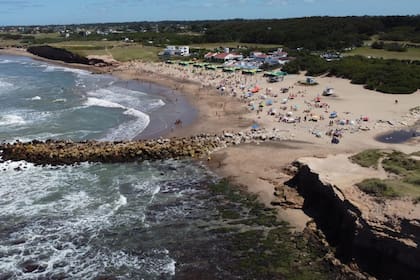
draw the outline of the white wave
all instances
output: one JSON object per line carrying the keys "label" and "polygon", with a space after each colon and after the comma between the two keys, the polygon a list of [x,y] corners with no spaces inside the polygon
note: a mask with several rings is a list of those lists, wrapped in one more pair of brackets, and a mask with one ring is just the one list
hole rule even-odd
{"label": "white wave", "polygon": [[[104,137],[100,140],[106,141],[127,140],[132,140],[138,135],[146,129],[150,122],[150,118],[148,115],[134,109],[134,114],[138,117],[136,120],[127,122],[120,125],[117,128],[113,129]],[[133,114],[131,111],[126,114]]]}
{"label": "white wave", "polygon": [[96,106],[110,108],[119,108],[124,110],[123,115],[129,115],[133,116],[137,119],[130,121],[126,122],[113,129],[103,138],[101,140],[109,141],[122,140],[131,140],[139,134],[149,125],[150,121],[150,116],[140,111],[133,108],[129,108],[115,102],[103,99],[96,98],[92,97],[88,97],[84,105],[87,106]]}
{"label": "white wave", "polygon": [[58,98],[60,99],[56,99],[51,102],[55,103],[63,103],[67,101],[67,99],[63,98]]}
{"label": "white wave", "polygon": [[11,60],[6,59],[4,60],[0,60],[0,64],[6,64],[13,63],[13,61]]}
{"label": "white wave", "polygon": [[[7,162],[0,164],[0,169],[4,169],[0,183],[0,217],[8,217],[1,226],[12,231],[6,232],[0,242],[0,254],[2,258],[0,265],[0,272],[11,273],[15,279],[50,279],[54,276],[62,274],[71,279],[92,279],[104,273],[107,268],[118,270],[124,269],[136,273],[133,279],[137,279],[139,275],[150,278],[174,275],[175,271],[175,260],[170,257],[167,249],[148,249],[140,255],[134,255],[122,250],[117,249],[113,251],[105,244],[98,242],[103,236],[103,232],[114,227],[117,222],[128,223],[124,215],[115,213],[115,203],[104,203],[109,193],[115,197],[117,189],[114,183],[124,183],[115,181],[111,184],[104,184],[103,177],[108,171],[98,165],[84,163],[78,167],[50,167],[44,168],[23,162]],[[23,272],[20,264],[27,260],[34,260],[43,267],[43,271]],[[126,198],[120,194],[117,204],[122,206],[126,204]],[[137,210],[131,217],[137,219],[142,213]],[[139,181],[138,176],[134,176],[127,181]],[[104,190],[106,195],[99,195]],[[125,175],[122,180],[128,180]],[[18,166],[22,170],[17,172]]]}
{"label": "white wave", "polygon": [[152,102],[147,106],[151,109],[155,109],[165,106],[166,104],[163,100],[159,99],[159,100]]}
{"label": "white wave", "polygon": [[26,124],[26,122],[23,117],[17,115],[9,114],[11,115],[6,115],[0,116],[0,126],[18,125],[22,125]]}
{"label": "white wave", "polygon": [[37,100],[41,100],[41,97],[40,96],[36,96],[31,98],[29,99],[31,100],[35,100],[33,101]]}
{"label": "white wave", "polygon": [[45,67],[46,68],[42,71],[45,72],[57,72],[55,71],[71,72],[80,75],[89,75],[92,73],[90,72],[85,70],[72,68],[57,66],[42,64],[40,65],[43,67]]}
{"label": "white wave", "polygon": [[124,195],[120,194],[118,201],[116,202],[116,206],[114,207],[114,211],[116,211],[122,207],[123,206],[127,205],[127,199]]}
{"label": "white wave", "polygon": [[102,99],[92,97],[88,97],[85,103],[83,104],[86,106],[94,106],[110,108],[117,108],[126,109],[126,107],[125,107],[120,104],[110,101]]}
{"label": "white wave", "polygon": [[3,81],[5,80],[0,80],[0,89],[9,89],[15,86],[13,85],[15,84],[13,84],[9,82]]}

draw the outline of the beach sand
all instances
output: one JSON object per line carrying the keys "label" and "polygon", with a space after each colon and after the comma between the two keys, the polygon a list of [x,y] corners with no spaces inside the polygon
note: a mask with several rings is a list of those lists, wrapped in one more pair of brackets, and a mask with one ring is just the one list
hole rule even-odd
{"label": "beach sand", "polygon": [[[135,61],[121,64],[116,67],[102,69],[90,66],[88,70],[98,73],[109,73],[125,80],[137,80],[162,86],[160,94],[164,94],[174,110],[166,112],[157,112],[150,117],[160,124],[148,128],[139,138],[161,136],[189,136],[204,133],[214,134],[229,131],[237,132],[248,130],[256,123],[263,129],[274,132],[289,140],[279,143],[244,144],[221,150],[213,154],[207,164],[219,175],[230,178],[250,192],[258,194],[262,202],[268,206],[277,198],[273,195],[275,186],[280,186],[291,177],[285,169],[291,162],[302,157],[324,158],[330,155],[350,154],[371,148],[394,149],[409,153],[419,150],[419,136],[403,144],[389,144],[376,141],[375,136],[396,129],[406,129],[420,120],[420,114],[410,113],[410,109],[420,105],[420,91],[407,95],[384,94],[366,89],[359,85],[352,85],[349,80],[332,77],[317,77],[318,86],[301,86],[298,81],[305,80],[305,75],[287,75],[282,82],[270,83],[260,74],[253,76],[245,76],[240,73],[224,73],[219,70],[212,72],[207,70],[170,64]],[[300,210],[277,207],[280,217],[288,222],[298,230],[302,230],[310,219]],[[331,144],[331,137],[325,134],[330,131],[338,130],[342,135],[339,145]],[[19,55],[34,56],[23,51],[24,50],[0,50],[0,53]],[[321,96],[326,87],[334,88],[335,96]],[[245,97],[256,85],[261,89],[250,97]],[[285,117],[301,121],[292,123],[284,122]],[[328,118],[333,111],[339,116],[335,119]],[[182,125],[174,125],[176,119],[182,119]],[[267,114],[270,109],[275,109],[275,115]],[[309,121],[313,116],[317,116],[318,121]],[[288,89],[288,93],[281,93],[283,88]],[[258,110],[261,102],[266,106]],[[269,99],[272,105],[265,105]],[[319,171],[329,173],[328,169]],[[70,65],[75,68],[80,65]],[[60,62],[45,60],[54,63]]]}
{"label": "beach sand", "polygon": [[[317,77],[318,86],[302,86],[298,82],[306,79],[303,74],[286,76],[283,82],[270,83],[260,74],[253,76],[245,76],[240,73],[224,73],[219,70],[215,72],[172,64],[136,62],[129,62],[113,70],[113,74],[126,79],[136,79],[165,85],[175,91],[180,91],[198,111],[198,117],[192,125],[174,128],[168,136],[187,136],[202,133],[222,133],[226,131],[235,132],[249,130],[252,124],[257,123],[262,128],[268,131],[274,131],[290,140],[280,143],[262,143],[258,145],[245,144],[224,149],[213,154],[208,164],[218,175],[231,178],[233,182],[242,186],[251,193],[258,194],[262,202],[268,206],[275,199],[274,188],[291,178],[284,169],[293,161],[302,157],[319,157],[324,158],[330,155],[345,154],[349,155],[370,148],[395,149],[408,153],[419,150],[418,137],[402,144],[386,144],[375,140],[376,135],[397,129],[405,129],[419,121],[419,114],[410,114],[410,109],[420,105],[420,91],[409,95],[398,95],[384,94],[366,89],[359,85],[351,84],[349,80],[332,77]],[[301,210],[278,207],[279,217],[287,221],[299,231],[304,229],[309,219]],[[340,130],[343,135],[338,145],[331,144],[331,137],[326,135],[327,130]],[[285,115],[290,112],[294,119],[300,118],[300,122],[290,123],[279,121],[280,115]],[[261,101],[265,103],[269,98],[273,105],[262,107],[261,113],[250,109],[252,103],[258,109]],[[249,98],[244,98],[243,94],[248,92],[257,85],[261,90]],[[326,87],[334,88],[335,96],[321,96]],[[322,119],[315,122],[308,121],[312,114]],[[330,112],[336,112],[339,118],[333,119],[329,118]],[[272,108],[277,112],[275,116],[266,113]],[[288,88],[288,93],[281,93],[282,88]],[[319,171],[329,173],[328,169]],[[334,123],[330,127],[330,119]],[[341,120],[344,125],[337,123]],[[315,101],[320,97],[320,102]]]}

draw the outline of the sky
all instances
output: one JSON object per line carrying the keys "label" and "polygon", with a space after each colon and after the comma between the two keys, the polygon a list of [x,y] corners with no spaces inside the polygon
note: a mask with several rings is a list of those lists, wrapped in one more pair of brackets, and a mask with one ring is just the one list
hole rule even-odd
{"label": "sky", "polygon": [[415,15],[420,14],[420,0],[215,0],[209,1],[201,0],[0,0],[0,25],[34,25],[84,23],[140,21],[222,19],[241,18],[251,19],[260,18],[285,18],[311,16],[381,15]]}

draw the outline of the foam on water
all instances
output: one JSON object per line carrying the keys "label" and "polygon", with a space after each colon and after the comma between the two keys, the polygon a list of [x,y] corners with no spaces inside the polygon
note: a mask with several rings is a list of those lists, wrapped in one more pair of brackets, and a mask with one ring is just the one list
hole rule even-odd
{"label": "foam on water", "polygon": [[80,75],[90,75],[91,73],[91,72],[84,70],[72,68],[51,65],[41,64],[40,66],[46,68],[42,71],[45,72],[52,72],[61,71],[74,73]]}
{"label": "foam on water", "polygon": [[25,119],[22,116],[10,114],[11,115],[0,115],[0,126],[10,126],[12,125],[17,126],[26,124],[26,123]]}
{"label": "foam on water", "polygon": [[140,111],[133,108],[129,108],[115,102],[103,99],[96,98],[92,97],[88,97],[87,101],[85,103],[86,106],[95,106],[113,108],[119,108],[124,110],[123,114],[132,116],[136,118],[135,120],[128,121],[119,125],[118,127],[113,129],[106,134],[107,135],[100,140],[111,141],[129,139],[133,139],[145,129],[149,125],[150,121],[150,117],[146,114]]}
{"label": "foam on water", "polygon": [[39,96],[35,96],[31,98],[30,99],[30,100],[37,101],[43,99]]}
{"label": "foam on water", "polygon": [[[138,251],[134,254],[128,248],[112,247],[106,239],[107,232],[113,232],[115,227],[132,223],[139,227],[144,219],[144,212],[149,204],[144,202],[157,193],[156,184],[150,177],[144,183],[138,183],[143,176],[136,171],[126,170],[128,176],[116,175],[125,173],[122,165],[106,166],[95,164],[83,164],[77,167],[50,167],[44,168],[24,162],[5,162],[0,165],[2,176],[0,183],[0,223],[2,229],[0,233],[0,254],[2,258],[0,265],[0,273],[8,273],[14,279],[27,279],[50,278],[60,275],[76,279],[92,279],[97,276],[124,270],[124,279],[137,279],[139,275],[153,277],[175,274],[175,261],[165,248],[151,248]],[[130,197],[136,205],[130,207],[130,199],[120,192],[120,186],[128,184],[132,186]],[[41,268],[32,272],[24,272],[24,263],[29,261],[36,263]]]}
{"label": "foam on water", "polygon": [[4,79],[1,79],[0,77],[0,93],[9,91],[15,88],[15,85],[9,81]]}
{"label": "foam on water", "polygon": [[13,61],[8,59],[4,59],[6,60],[0,60],[0,64],[6,64],[13,63]]}

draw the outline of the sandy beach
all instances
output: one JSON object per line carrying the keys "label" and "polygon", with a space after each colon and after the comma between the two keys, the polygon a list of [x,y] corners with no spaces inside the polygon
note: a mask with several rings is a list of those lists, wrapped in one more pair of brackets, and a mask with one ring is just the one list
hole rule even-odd
{"label": "sandy beach", "polygon": [[[215,153],[208,164],[219,175],[230,178],[237,184],[258,195],[267,206],[275,199],[274,188],[291,178],[284,169],[293,161],[302,157],[326,157],[330,155],[345,154],[349,155],[370,148],[395,149],[408,153],[418,150],[418,138],[399,144],[389,144],[376,141],[375,137],[393,130],[405,129],[419,122],[420,114],[411,112],[410,109],[420,105],[420,91],[409,95],[398,95],[384,94],[366,89],[347,80],[333,77],[316,77],[317,85],[309,86],[302,85],[298,82],[306,80],[305,74],[285,76],[284,80],[277,83],[269,83],[262,73],[252,76],[246,76],[240,73],[225,73],[220,70],[212,71],[174,64],[135,62],[130,62],[115,68],[112,73],[124,79],[136,79],[165,85],[175,91],[180,91],[198,111],[198,118],[191,126],[175,127],[168,136],[186,136],[202,133],[221,133],[225,131],[234,132],[250,130],[252,124],[257,124],[262,129],[273,132],[289,140],[283,143],[263,143],[259,145],[242,145],[228,148]],[[301,210],[286,208],[278,208],[279,216],[287,221],[299,231],[304,229],[309,219]],[[334,92],[333,96],[322,96],[323,91],[328,87],[333,88]],[[331,144],[332,135],[337,131],[340,144]],[[332,112],[336,112],[337,118],[329,118]],[[248,94],[256,88],[260,89],[253,94]]]}
{"label": "sandy beach", "polygon": [[[175,137],[188,136],[204,133],[215,134],[230,132],[250,131],[252,125],[257,125],[261,129],[278,135],[287,141],[276,143],[262,143],[258,145],[245,144],[224,149],[213,154],[209,162],[205,161],[217,174],[231,179],[251,192],[256,193],[268,207],[274,199],[274,188],[291,178],[284,169],[293,161],[302,157],[324,158],[330,155],[350,154],[371,148],[395,149],[408,153],[418,150],[419,144],[418,136],[402,144],[389,144],[376,141],[375,137],[389,131],[409,128],[420,121],[420,112],[410,112],[410,109],[420,105],[420,91],[407,95],[384,94],[365,89],[360,85],[351,84],[348,80],[332,77],[316,77],[317,85],[308,86],[298,83],[306,79],[303,73],[299,75],[286,75],[284,80],[276,83],[269,83],[262,73],[251,76],[241,74],[240,72],[226,73],[219,69],[214,71],[174,64],[156,63],[135,61],[120,64],[114,67],[100,68],[85,65],[81,68],[98,73],[108,73],[126,80],[138,80],[153,85],[155,91],[167,97],[174,111],[158,113],[151,117],[158,120],[159,125],[150,127],[145,133],[147,138],[161,136]],[[279,217],[288,221],[298,230],[302,230],[309,219],[299,210],[279,208]],[[0,53],[35,57],[23,50],[9,49]],[[323,91],[327,88],[333,88],[333,95],[323,97]],[[340,144],[330,143],[335,133]],[[182,125],[173,124],[176,119],[181,119]],[[49,62],[61,64],[60,62],[45,60]],[[70,65],[79,69],[80,65]],[[330,118],[332,113],[336,117]]]}

